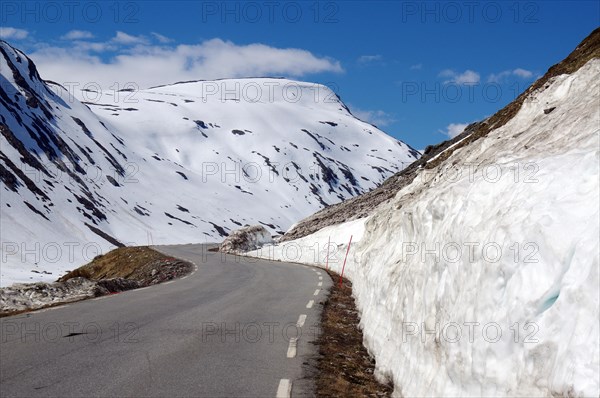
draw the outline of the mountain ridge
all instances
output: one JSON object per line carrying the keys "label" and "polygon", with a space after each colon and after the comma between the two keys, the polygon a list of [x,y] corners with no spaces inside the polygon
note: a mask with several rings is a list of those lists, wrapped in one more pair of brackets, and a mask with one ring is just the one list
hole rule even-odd
{"label": "mountain ridge", "polygon": [[[89,100],[80,102],[60,84],[42,81],[34,63],[21,51],[1,41],[0,125],[2,149],[0,161],[3,266],[0,279],[2,285],[17,281],[50,279],[43,271],[64,272],[117,245],[174,243],[194,241],[218,241],[240,226],[261,224],[274,233],[282,233],[293,223],[320,208],[371,190],[387,177],[420,155],[413,148],[352,116],[345,104],[326,86],[283,79],[235,80],[198,82],[141,90],[131,89],[97,92],[89,88],[80,93]],[[252,90],[261,86],[260,99]],[[218,91],[222,82],[226,86],[222,96]],[[244,91],[234,91],[237,82]],[[73,254],[68,244],[76,245]],[[49,256],[50,247],[57,255]]]}

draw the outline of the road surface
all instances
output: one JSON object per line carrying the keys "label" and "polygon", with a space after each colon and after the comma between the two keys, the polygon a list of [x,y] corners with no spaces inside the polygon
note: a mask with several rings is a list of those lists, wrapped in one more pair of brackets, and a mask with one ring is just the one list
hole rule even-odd
{"label": "road surface", "polygon": [[209,252],[201,244],[159,247],[163,253],[194,262],[197,267],[194,273],[182,279],[151,287],[21,315],[0,319],[0,396],[121,397],[265,397],[288,396],[312,396],[311,364],[316,348],[311,342],[316,338],[322,302],[332,282],[326,273],[306,266],[221,255]]}

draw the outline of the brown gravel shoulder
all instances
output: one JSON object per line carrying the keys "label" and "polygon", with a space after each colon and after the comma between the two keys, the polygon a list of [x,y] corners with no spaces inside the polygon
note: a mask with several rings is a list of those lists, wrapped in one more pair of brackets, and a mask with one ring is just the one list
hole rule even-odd
{"label": "brown gravel shoulder", "polygon": [[383,384],[377,381],[374,375],[375,361],[369,354],[363,344],[363,335],[359,325],[360,319],[352,292],[352,284],[348,279],[343,279],[342,287],[339,286],[339,275],[333,272],[328,272],[334,282],[323,308],[321,323],[321,332],[317,341],[320,356],[317,361],[316,390],[316,397],[390,397],[394,387],[390,384]]}

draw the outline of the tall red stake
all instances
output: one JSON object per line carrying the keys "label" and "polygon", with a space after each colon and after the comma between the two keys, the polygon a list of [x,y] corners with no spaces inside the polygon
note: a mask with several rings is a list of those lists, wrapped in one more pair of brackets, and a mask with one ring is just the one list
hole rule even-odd
{"label": "tall red stake", "polygon": [[330,246],[330,236],[329,236],[327,248],[326,263],[326,270],[328,270],[328,261]]}
{"label": "tall red stake", "polygon": [[343,266],[342,271],[340,275],[339,283],[340,289],[342,286],[343,276],[347,258],[349,252],[352,239],[353,236],[351,235],[347,250],[343,264]]}

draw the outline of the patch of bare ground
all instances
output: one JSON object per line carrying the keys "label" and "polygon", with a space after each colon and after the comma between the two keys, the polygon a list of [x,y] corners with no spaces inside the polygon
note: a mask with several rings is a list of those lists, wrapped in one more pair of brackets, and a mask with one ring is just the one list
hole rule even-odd
{"label": "patch of bare ground", "polygon": [[113,250],[106,254],[98,256],[90,263],[74,270],[61,277],[58,281],[63,282],[76,277],[83,277],[90,280],[99,281],[108,279],[121,278],[137,282],[142,287],[156,284],[183,276],[191,272],[192,268],[191,264],[165,255],[148,247],[141,246],[139,247],[124,247]]}
{"label": "patch of bare ground", "polygon": [[389,384],[383,384],[377,381],[374,375],[375,361],[369,354],[363,344],[363,335],[359,325],[360,318],[352,294],[352,285],[350,281],[344,278],[341,288],[339,284],[339,275],[329,270],[329,274],[334,282],[322,312],[321,329],[317,342],[319,349],[319,357],[317,361],[316,392],[317,397],[389,397],[393,391],[393,386]]}
{"label": "patch of bare ground", "polygon": [[0,289],[0,317],[10,316],[78,301],[148,286],[185,276],[192,271],[193,265],[187,262],[167,256],[148,247],[121,247],[103,255],[98,256],[91,262],[68,273],[53,283],[16,284],[12,286]]}

